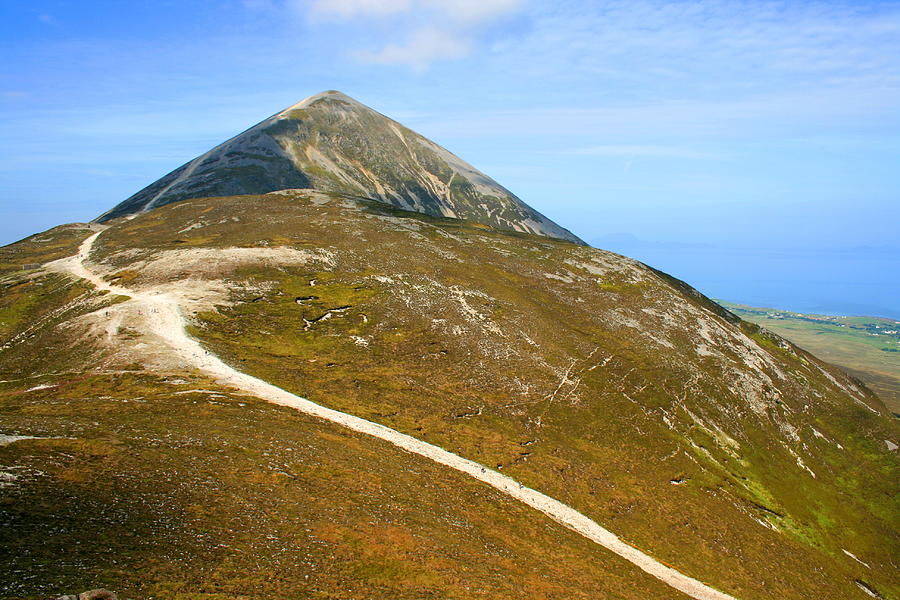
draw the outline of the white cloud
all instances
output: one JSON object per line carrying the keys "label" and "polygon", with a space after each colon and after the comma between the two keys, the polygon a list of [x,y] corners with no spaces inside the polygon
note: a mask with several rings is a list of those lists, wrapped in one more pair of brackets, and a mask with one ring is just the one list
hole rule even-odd
{"label": "white cloud", "polygon": [[376,52],[359,52],[359,58],[366,62],[377,64],[394,64],[407,65],[417,71],[425,71],[433,61],[461,58],[471,51],[471,41],[434,28],[423,28],[414,32],[405,44],[401,45],[390,44]]}
{"label": "white cloud", "polygon": [[709,91],[720,92],[727,87],[743,96],[754,87],[789,88],[839,77],[858,80],[872,76],[883,77],[897,84],[900,19],[899,9],[876,10],[848,1],[769,2],[752,0],[695,0],[675,3],[656,0],[609,0],[556,5],[535,4],[530,15],[535,26],[528,39],[509,51],[509,59],[527,65],[540,78],[542,66],[566,64],[572,72],[597,76],[613,86],[649,89],[677,96],[680,90],[692,95]]}
{"label": "white cloud", "polygon": [[338,20],[344,20],[374,16],[381,17],[407,11],[412,7],[412,2],[408,0],[313,0],[312,4],[306,1],[292,3],[301,10],[308,7],[310,15],[314,17]]}
{"label": "white cloud", "polygon": [[425,0],[422,4],[431,6],[453,19],[460,22],[473,24],[478,23],[483,23],[515,13],[524,7],[524,0]]}
{"label": "white cloud", "polygon": [[308,10],[310,15],[338,20],[348,20],[375,16],[408,15],[417,16],[434,24],[438,20],[450,19],[462,24],[480,24],[516,12],[524,6],[524,0],[311,0],[289,0],[294,7],[303,10]]}
{"label": "white cloud", "polygon": [[526,0],[285,0],[285,5],[314,22],[328,22],[349,28],[366,24],[377,18],[378,26],[368,29],[370,43],[377,48],[378,37],[383,37],[380,48],[356,51],[351,53],[364,62],[389,65],[405,65],[419,72],[426,70],[433,61],[458,59],[467,56],[498,23],[524,8]]}

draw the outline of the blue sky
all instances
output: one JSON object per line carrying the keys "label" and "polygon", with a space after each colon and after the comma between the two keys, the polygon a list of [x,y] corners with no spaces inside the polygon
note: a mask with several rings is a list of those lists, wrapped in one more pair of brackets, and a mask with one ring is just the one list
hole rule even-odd
{"label": "blue sky", "polygon": [[215,144],[312,93],[337,88],[449,148],[588,241],[654,261],[709,293],[754,302],[770,296],[740,297],[741,287],[715,286],[697,254],[734,252],[742,273],[766,272],[765,252],[803,252],[817,274],[835,251],[860,255],[858,271],[872,272],[874,288],[860,288],[860,305],[881,313],[900,312],[900,235],[900,2],[630,1],[420,0],[30,1],[0,0],[0,244],[63,222],[88,220]]}

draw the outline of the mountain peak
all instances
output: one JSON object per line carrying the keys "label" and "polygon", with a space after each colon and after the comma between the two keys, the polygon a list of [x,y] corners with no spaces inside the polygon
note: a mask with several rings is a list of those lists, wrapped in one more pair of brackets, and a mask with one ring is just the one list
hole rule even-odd
{"label": "mountain peak", "polygon": [[444,148],[337,90],[328,90],[309,97],[287,108],[189,162],[138,192],[97,219],[101,222],[149,210],[169,203],[192,198],[260,194],[287,189],[312,189],[379,201],[405,210],[481,223],[495,228],[535,234],[582,243],[577,237],[530,207],[501,185]]}
{"label": "mountain peak", "polygon": [[360,102],[338,90],[327,90],[307,97],[295,104],[276,114],[276,118],[293,110],[298,109],[306,108],[321,100],[337,100],[356,105],[363,106]]}

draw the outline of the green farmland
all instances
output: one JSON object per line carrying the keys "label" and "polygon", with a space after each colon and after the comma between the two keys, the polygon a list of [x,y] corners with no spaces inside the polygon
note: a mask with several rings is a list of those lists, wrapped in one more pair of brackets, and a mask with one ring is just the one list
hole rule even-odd
{"label": "green farmland", "polygon": [[783,337],[821,358],[843,368],[861,380],[880,396],[893,413],[900,413],[900,322],[888,318],[853,316],[832,316],[796,313],[777,309],[752,307],[718,300],[719,304],[746,320],[758,324]]}

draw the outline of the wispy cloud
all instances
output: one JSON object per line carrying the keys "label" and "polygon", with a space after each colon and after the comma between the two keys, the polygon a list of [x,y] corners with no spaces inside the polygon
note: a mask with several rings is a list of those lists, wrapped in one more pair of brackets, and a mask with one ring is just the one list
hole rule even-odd
{"label": "wispy cloud", "polygon": [[[895,0],[562,0],[228,0],[212,12],[205,2],[182,2],[176,21],[146,3],[9,3],[9,22],[0,105],[0,147],[10,149],[1,165],[0,187],[18,189],[26,202],[63,197],[92,216],[168,171],[253,123],[318,90],[338,88],[450,148],[555,218],[588,227],[591,218],[606,224],[612,206],[647,206],[634,214],[634,231],[667,234],[684,205],[746,202],[764,215],[804,201],[807,213],[829,201],[833,211],[809,228],[809,239],[859,234],[860,239],[896,238],[898,180],[895,162],[900,126],[900,4]],[[854,228],[833,216],[848,206],[878,219],[857,219]],[[92,167],[120,172],[115,182],[77,175]],[[715,226],[730,236],[739,235],[739,218]],[[692,216],[712,222],[712,212],[704,208]],[[37,21],[42,12],[53,15],[54,25]],[[65,35],[46,35],[65,25]],[[624,207],[615,220],[628,220]],[[64,165],[70,178],[57,177]]]}
{"label": "wispy cloud", "polygon": [[308,11],[311,15],[339,20],[346,20],[376,16],[383,17],[400,14],[413,15],[430,20],[449,18],[457,23],[478,24],[516,12],[524,6],[524,0],[314,0],[310,2],[303,0],[291,0],[291,5],[298,9]]}
{"label": "wispy cloud", "polygon": [[[349,54],[364,63],[407,66],[418,72],[423,72],[435,61],[459,59],[469,55],[484,39],[494,26],[521,11],[525,5],[525,0],[311,0],[285,0],[284,7],[302,16],[311,24],[325,24],[344,29],[346,34],[363,26],[366,30],[363,35],[345,36],[366,39],[363,47],[351,48]],[[248,2],[269,4],[274,0],[244,0]]]}
{"label": "wispy cloud", "polygon": [[565,75],[592,74],[610,85],[655,91],[659,94],[692,96],[726,90],[744,94],[765,86],[795,88],[811,84],[851,85],[858,82],[900,85],[900,71],[896,57],[900,54],[900,6],[894,3],[828,2],[814,0],[800,3],[771,2],[752,0],[697,0],[673,3],[650,0],[609,0],[599,3],[535,5],[529,13],[534,29],[525,42],[509,48],[505,58],[544,76],[548,65],[568,65]]}
{"label": "wispy cloud", "polygon": [[471,51],[472,41],[464,36],[450,33],[431,27],[425,27],[412,33],[408,40],[402,45],[390,44],[378,51],[362,51],[358,53],[358,57],[365,62],[377,64],[398,64],[407,65],[419,72],[426,71],[430,64],[437,60],[460,58],[467,55]]}
{"label": "wispy cloud", "polygon": [[896,109],[900,102],[900,89],[823,88],[785,92],[774,90],[739,98],[698,96],[690,100],[644,102],[625,105],[620,101],[611,106],[584,106],[577,103],[578,98],[566,97],[555,106],[468,111],[413,117],[413,124],[439,139],[562,136],[571,139],[603,140],[603,144],[579,144],[572,147],[591,153],[612,155],[633,152],[640,154],[671,152],[691,153],[699,158],[697,149],[707,147],[712,142],[729,144],[824,135],[833,138],[849,132],[879,131],[887,127],[900,128],[900,116]]}
{"label": "wispy cloud", "polygon": [[434,0],[426,1],[422,4],[430,5],[446,16],[458,22],[470,24],[481,24],[499,18],[505,17],[518,11],[524,7],[524,0]]}
{"label": "wispy cloud", "polygon": [[393,14],[405,12],[412,8],[412,0],[316,0],[309,2],[295,0],[292,4],[297,10],[308,11],[313,17],[328,19],[343,20],[374,16],[382,17]]}

